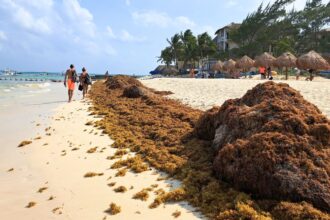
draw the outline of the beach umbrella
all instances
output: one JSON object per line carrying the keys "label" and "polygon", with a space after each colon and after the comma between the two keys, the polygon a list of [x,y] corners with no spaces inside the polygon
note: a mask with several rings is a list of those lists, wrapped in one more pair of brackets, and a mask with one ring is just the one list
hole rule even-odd
{"label": "beach umbrella", "polygon": [[220,60],[218,61],[211,67],[212,71],[221,71],[223,67],[223,64]]}
{"label": "beach umbrella", "polygon": [[326,70],[329,68],[329,64],[328,63],[321,55],[314,51],[310,51],[309,53],[303,55],[298,58],[296,63],[298,67],[298,68],[303,69],[322,70]]}
{"label": "beach umbrella", "polygon": [[246,55],[244,56],[236,62],[236,67],[242,69],[249,69],[254,66],[255,61]]}
{"label": "beach umbrella", "polygon": [[285,67],[286,71],[286,81],[288,78],[288,68],[291,68],[296,67],[296,63],[297,59],[293,54],[289,52],[286,52],[281,55],[281,56],[277,58],[274,64],[278,67]]}
{"label": "beach umbrella", "polygon": [[171,66],[167,66],[165,67],[161,70],[161,74],[166,75],[177,75],[179,72],[177,69]]}
{"label": "beach umbrella", "polygon": [[330,63],[330,53],[323,53],[322,56],[328,63],[329,65]]}
{"label": "beach umbrella", "polygon": [[270,54],[266,52],[261,55],[256,57],[255,60],[255,66],[258,67],[262,66],[263,67],[269,67],[274,66],[274,65],[276,58],[274,57]]}
{"label": "beach umbrella", "polygon": [[236,66],[238,69],[242,69],[245,74],[245,77],[247,77],[247,73],[246,72],[253,67],[254,67],[254,65],[255,61],[246,55],[244,56],[236,62]]}
{"label": "beach umbrella", "polygon": [[230,60],[224,62],[223,67],[225,70],[230,71],[234,70],[236,68],[235,64],[236,66],[236,62],[234,60],[230,59]]}
{"label": "beach umbrella", "polygon": [[296,63],[298,68],[308,70],[309,68],[310,72],[310,80],[314,79],[313,78],[313,71],[320,70],[326,70],[330,68],[330,66],[328,62],[319,54],[313,50],[308,53],[303,55],[298,58]]}

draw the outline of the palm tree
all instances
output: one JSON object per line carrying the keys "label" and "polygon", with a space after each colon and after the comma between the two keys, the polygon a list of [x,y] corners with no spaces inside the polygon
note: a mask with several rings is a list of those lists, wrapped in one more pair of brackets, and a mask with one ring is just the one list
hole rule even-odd
{"label": "palm tree", "polygon": [[178,68],[177,64],[178,64],[179,55],[182,50],[183,43],[182,45],[181,39],[179,34],[175,34],[170,40],[168,38],[167,41],[169,43],[173,53],[175,65],[177,69]]}
{"label": "palm tree", "polygon": [[189,60],[193,62],[193,61],[197,60],[197,40],[195,36],[193,34],[191,30],[186,30],[185,32],[180,34],[180,37],[182,41],[183,45],[183,50],[184,68]]}
{"label": "palm tree", "polygon": [[158,56],[158,60],[157,62],[165,63],[167,67],[172,63],[173,59],[173,52],[171,47],[166,47],[165,49],[161,51],[161,54],[159,58]]}

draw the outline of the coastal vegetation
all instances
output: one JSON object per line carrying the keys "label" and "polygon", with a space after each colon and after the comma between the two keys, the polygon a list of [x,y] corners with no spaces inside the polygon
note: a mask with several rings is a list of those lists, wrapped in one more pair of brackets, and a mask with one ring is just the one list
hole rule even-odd
{"label": "coastal vegetation", "polygon": [[237,28],[232,28],[229,32],[230,40],[236,43],[239,47],[224,51],[217,50],[217,46],[208,33],[205,33],[195,36],[190,29],[176,34],[167,41],[169,45],[160,52],[159,61],[167,65],[174,64],[178,69],[178,61],[183,62],[183,68],[187,67],[187,63],[193,66],[201,60],[206,58],[221,59],[236,59],[246,55],[253,58],[261,54],[266,51],[271,52],[274,56],[278,56],[285,52],[291,52],[298,55],[305,53],[312,50],[322,53],[330,52],[330,38],[329,34],[322,35],[324,27],[330,23],[330,3],[322,3],[322,0],[307,0],[305,7],[301,10],[297,10],[293,9],[288,11],[287,6],[295,0],[277,0],[273,3],[269,3],[265,6],[262,2],[257,10],[247,15],[247,16]]}
{"label": "coastal vegetation", "polygon": [[[158,197],[148,206],[155,209],[162,203],[185,200],[210,219],[292,219],[296,218],[319,219],[329,219],[329,215],[324,211],[314,208],[312,204],[301,200],[293,201],[286,197],[277,198],[257,196],[258,194],[249,194],[242,190],[230,181],[219,179],[215,172],[213,163],[216,153],[211,140],[201,139],[196,133],[196,125],[201,124],[207,125],[210,132],[218,126],[199,122],[203,112],[184,105],[176,101],[168,99],[143,86],[140,82],[131,78],[122,76],[118,76],[108,79],[107,83],[99,82],[95,83],[91,92],[94,108],[92,109],[95,114],[101,113],[105,116],[99,121],[95,122],[98,127],[103,129],[115,142],[114,146],[120,149],[128,149],[136,154],[147,164],[161,171],[165,171],[168,175],[182,181],[182,187],[169,192],[159,189],[154,192]],[[123,94],[124,89],[131,86],[143,87],[148,92],[143,96],[136,98],[126,98]],[[276,116],[281,109],[274,104],[270,109]],[[122,161],[112,165],[115,170],[121,167]],[[291,123],[299,125],[299,119]],[[292,92],[288,90],[289,97]],[[322,125],[319,129],[325,129]],[[251,164],[256,166],[259,164]]]}

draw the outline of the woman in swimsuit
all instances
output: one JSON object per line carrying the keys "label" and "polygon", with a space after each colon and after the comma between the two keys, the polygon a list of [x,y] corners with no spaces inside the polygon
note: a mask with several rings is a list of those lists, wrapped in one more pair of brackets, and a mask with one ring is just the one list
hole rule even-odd
{"label": "woman in swimsuit", "polygon": [[88,77],[90,77],[88,73],[87,72],[86,68],[84,67],[82,70],[82,72],[79,78],[80,84],[81,85],[83,90],[82,89],[83,93],[83,99],[84,99],[88,91],[88,87],[90,83],[90,78]]}

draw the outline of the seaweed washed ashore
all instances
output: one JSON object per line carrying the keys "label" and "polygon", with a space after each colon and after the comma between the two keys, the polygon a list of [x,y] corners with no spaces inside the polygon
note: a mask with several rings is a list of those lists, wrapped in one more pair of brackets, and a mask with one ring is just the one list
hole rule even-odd
{"label": "seaweed washed ashore", "polygon": [[[213,139],[203,140],[196,135],[196,125],[199,119],[204,117],[202,111],[193,109],[173,100],[162,97],[169,92],[157,92],[145,87],[137,80],[123,76],[112,77],[106,82],[98,82],[93,85],[91,95],[94,105],[93,112],[104,117],[95,125],[101,128],[115,140],[115,147],[122,149],[128,148],[142,157],[149,165],[161,170],[182,181],[182,188],[173,192],[170,196],[160,195],[157,201],[162,202],[185,200],[196,207],[206,216],[211,219],[330,219],[330,215],[317,209],[307,202],[295,202],[276,200],[272,198],[262,199],[235,189],[233,185],[218,179],[216,174],[213,170],[213,161],[217,152],[212,147]],[[204,128],[212,130],[214,128]]]}

